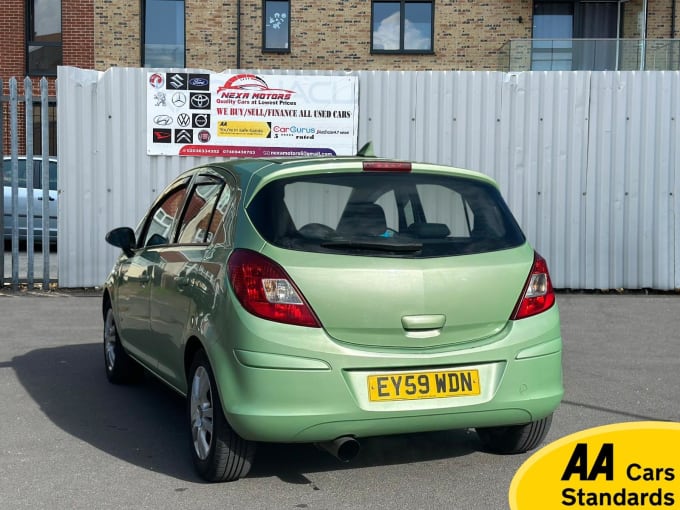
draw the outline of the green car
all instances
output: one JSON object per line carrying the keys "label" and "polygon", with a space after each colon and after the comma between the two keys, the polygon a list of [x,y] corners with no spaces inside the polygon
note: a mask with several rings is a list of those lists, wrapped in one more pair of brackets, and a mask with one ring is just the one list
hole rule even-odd
{"label": "green car", "polygon": [[299,159],[242,159],[209,164],[183,173],[162,192],[135,231],[124,226],[107,233],[107,241],[123,250],[106,282],[103,299],[105,369],[111,383],[137,380],[143,367],[185,397],[194,463],[200,476],[209,481],[230,481],[246,475],[251,467],[257,442],[317,443],[344,461],[358,454],[361,437],[474,427],[486,450],[502,453],[524,452],[539,446],[550,428],[552,414],[563,396],[559,315],[546,262],[529,245],[492,179],[479,173],[443,166],[361,156]]}

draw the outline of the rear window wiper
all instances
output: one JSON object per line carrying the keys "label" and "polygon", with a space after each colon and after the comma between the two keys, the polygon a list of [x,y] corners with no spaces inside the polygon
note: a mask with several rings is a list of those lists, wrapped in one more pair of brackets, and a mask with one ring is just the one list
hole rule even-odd
{"label": "rear window wiper", "polygon": [[377,239],[367,239],[338,239],[325,241],[319,244],[324,248],[337,249],[350,249],[371,250],[391,252],[416,252],[421,250],[423,246],[422,243],[410,241],[399,241],[392,238],[388,239],[379,238]]}

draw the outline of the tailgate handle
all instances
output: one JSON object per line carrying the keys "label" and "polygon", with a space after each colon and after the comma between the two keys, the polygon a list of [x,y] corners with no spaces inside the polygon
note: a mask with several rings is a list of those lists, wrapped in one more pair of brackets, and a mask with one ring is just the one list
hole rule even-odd
{"label": "tailgate handle", "polygon": [[409,331],[442,329],[446,321],[446,315],[413,315],[411,316],[404,316],[401,318],[401,322],[404,329]]}

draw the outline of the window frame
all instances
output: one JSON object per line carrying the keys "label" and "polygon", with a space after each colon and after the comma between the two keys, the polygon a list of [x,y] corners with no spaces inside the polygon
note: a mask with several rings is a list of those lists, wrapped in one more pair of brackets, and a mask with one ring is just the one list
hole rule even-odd
{"label": "window frame", "polygon": [[[143,219],[136,233],[137,243],[137,249],[144,249],[155,248],[161,246],[168,246],[172,244],[177,229],[178,219],[183,213],[187,198],[191,190],[191,178],[184,177],[169,185],[152,205]],[[157,212],[171,196],[180,190],[184,190],[185,194],[173,219],[172,223],[168,232],[169,236],[166,243],[160,244],[147,245],[150,226]]]}
{"label": "window frame", "polygon": [[140,58],[141,66],[145,68],[148,67],[170,67],[185,68],[187,63],[186,60],[186,52],[187,48],[186,43],[186,13],[187,11],[186,0],[181,0],[183,7],[183,23],[182,46],[182,60],[181,65],[163,66],[152,65],[146,62],[146,51],[147,29],[147,6],[150,0],[143,0],[141,4],[140,22],[141,26],[140,41]]}
{"label": "window frame", "polygon": [[[291,53],[291,0],[262,0],[262,53]],[[288,27],[287,34],[286,47],[274,47],[267,46],[267,5],[272,2],[283,3],[287,4],[287,20]]]}
{"label": "window frame", "polygon": [[[399,54],[422,55],[430,55],[435,53],[434,44],[435,40],[434,36],[435,32],[435,0],[371,0],[370,37],[370,50],[371,54]],[[399,27],[399,49],[377,49],[374,47],[375,17],[375,5],[383,3],[399,3],[400,24]],[[429,36],[430,42],[430,49],[405,49],[405,40],[406,4],[429,4],[431,8],[431,19]]]}
{"label": "window frame", "polygon": [[[177,220],[173,234],[172,244],[183,245],[207,245],[211,243],[214,233],[210,239],[208,239],[219,200],[226,186],[226,182],[222,179],[212,174],[198,174],[194,180],[185,198],[181,214]],[[199,208],[197,214],[188,219],[189,209],[195,196],[198,195],[202,198],[198,190],[202,186],[211,186],[216,186],[219,188],[210,207],[210,214],[207,227],[203,234],[203,241],[196,241],[186,242],[181,239],[185,234],[184,228],[190,226],[191,222],[196,218],[203,207]],[[206,201],[204,205],[210,203]]]}
{"label": "window frame", "polygon": [[[25,67],[27,76],[57,76],[57,67],[63,64],[63,2],[59,0],[60,21],[59,32],[59,42],[34,40],[33,35],[36,18],[35,17],[35,0],[28,0],[25,5]],[[53,71],[49,70],[36,70],[31,67],[30,47],[55,48],[59,48],[58,62]]]}

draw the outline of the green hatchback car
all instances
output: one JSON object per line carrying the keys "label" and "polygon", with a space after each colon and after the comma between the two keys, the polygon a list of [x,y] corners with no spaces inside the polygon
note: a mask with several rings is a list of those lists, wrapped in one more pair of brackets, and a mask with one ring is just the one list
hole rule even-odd
{"label": "green hatchback car", "polygon": [[546,262],[529,245],[492,179],[479,173],[445,166],[359,156],[303,159],[242,159],[208,164],[183,173],[163,191],[135,230],[124,226],[107,233],[107,242],[123,250],[106,282],[103,297],[105,370],[111,383],[135,381],[143,367],[185,397],[193,460],[199,474],[208,481],[231,481],[247,475],[252,463],[257,442],[317,443],[344,461],[357,454],[361,437],[474,427],[485,449],[501,453],[524,452],[539,446],[550,428],[552,414],[563,398],[560,319]]}

